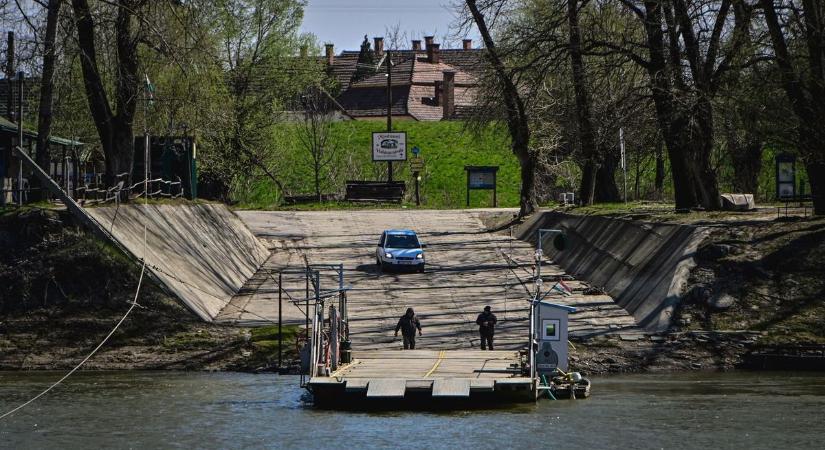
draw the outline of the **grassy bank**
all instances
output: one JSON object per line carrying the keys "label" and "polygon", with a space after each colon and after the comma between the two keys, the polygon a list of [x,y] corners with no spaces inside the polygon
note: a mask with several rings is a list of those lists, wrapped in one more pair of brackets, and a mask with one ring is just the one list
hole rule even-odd
{"label": "grassy bank", "polygon": [[[478,134],[466,130],[462,122],[420,122],[409,120],[394,121],[393,130],[407,132],[408,157],[414,145],[421,149],[421,156],[425,161],[425,168],[421,175],[421,199],[424,206],[431,208],[451,208],[464,207],[466,198],[466,178],[465,165],[486,165],[499,166],[498,179],[498,205],[503,206],[518,206],[520,175],[518,163],[509,146],[509,138],[504,130],[490,128]],[[387,163],[374,163],[371,159],[371,132],[386,130],[382,121],[346,121],[332,124],[335,153],[329,169],[324,171],[322,192],[343,194],[346,180],[385,180],[387,175]],[[298,125],[283,125],[278,134],[276,164],[286,189],[293,195],[314,193],[314,177],[307,151],[302,148],[296,135]],[[281,201],[280,195],[268,179],[260,178],[248,186],[236,188],[236,199],[242,208],[273,208]],[[412,176],[407,163],[394,163],[394,179],[407,181],[408,189],[406,203],[414,202]],[[473,191],[471,195],[471,206],[492,206],[490,191]],[[335,208],[340,205],[334,203],[317,205],[313,208]]]}

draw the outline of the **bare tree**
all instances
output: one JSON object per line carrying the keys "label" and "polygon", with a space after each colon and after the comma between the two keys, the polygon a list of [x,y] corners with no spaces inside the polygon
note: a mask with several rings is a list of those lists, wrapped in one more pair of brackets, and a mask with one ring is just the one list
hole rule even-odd
{"label": "bare tree", "polygon": [[49,0],[47,6],[47,13],[46,28],[43,45],[43,60],[40,98],[38,112],[38,132],[36,144],[35,161],[41,168],[47,168],[50,160],[49,151],[49,141],[53,119],[53,113],[55,77],[55,68],[57,57],[56,43],[57,29],[61,0]]}
{"label": "bare tree", "polygon": [[144,4],[144,0],[117,0],[113,5],[115,18],[113,31],[116,42],[114,106],[110,100],[103,78],[96,45],[96,35],[101,22],[95,18],[87,0],[72,0],[72,4],[76,23],[81,64],[88,104],[96,126],[106,161],[106,173],[107,183],[112,184],[120,173],[131,173],[134,155],[133,148],[134,133],[133,124],[140,95],[141,78],[138,73],[138,35],[134,26],[136,10]]}
{"label": "bare tree", "polygon": [[466,5],[485,45],[487,56],[501,91],[507,126],[511,140],[511,149],[519,161],[521,169],[520,216],[530,215],[537,208],[536,189],[535,181],[538,156],[536,151],[530,149],[530,123],[525,104],[518,87],[515,74],[506,67],[502,58],[498,51],[485,17],[485,12],[495,15],[496,11],[500,11],[501,5],[495,0],[483,1],[480,6],[476,0],[466,0]]}
{"label": "bare tree", "polygon": [[314,87],[307,90],[301,97],[300,103],[302,108],[302,113],[297,135],[302,149],[303,149],[313,170],[314,192],[318,202],[322,201],[322,188],[328,183],[324,183],[330,165],[334,160],[338,147],[332,128],[335,117],[335,110],[333,101],[329,94],[321,87]]}
{"label": "bare tree", "polygon": [[[825,5],[822,1],[810,0],[795,1],[791,0],[760,0],[774,51],[776,64],[779,69],[784,90],[799,121],[799,132],[798,145],[804,161],[811,186],[815,214],[825,215],[825,129],[823,125],[825,121]],[[794,46],[799,48],[794,55]]]}

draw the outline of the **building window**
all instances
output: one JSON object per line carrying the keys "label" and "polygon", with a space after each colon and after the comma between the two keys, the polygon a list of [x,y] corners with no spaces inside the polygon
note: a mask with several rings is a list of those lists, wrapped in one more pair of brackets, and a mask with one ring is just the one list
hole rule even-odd
{"label": "building window", "polygon": [[543,319],[542,322],[542,340],[547,340],[556,341],[560,340],[560,319]]}

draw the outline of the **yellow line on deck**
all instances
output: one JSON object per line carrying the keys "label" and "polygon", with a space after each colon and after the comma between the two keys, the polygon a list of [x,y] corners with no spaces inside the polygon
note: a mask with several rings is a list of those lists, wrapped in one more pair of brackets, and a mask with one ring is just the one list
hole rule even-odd
{"label": "yellow line on deck", "polygon": [[425,378],[430,376],[438,367],[442,361],[445,355],[445,351],[443,350],[441,351],[440,351],[438,359],[433,366],[424,376]]}

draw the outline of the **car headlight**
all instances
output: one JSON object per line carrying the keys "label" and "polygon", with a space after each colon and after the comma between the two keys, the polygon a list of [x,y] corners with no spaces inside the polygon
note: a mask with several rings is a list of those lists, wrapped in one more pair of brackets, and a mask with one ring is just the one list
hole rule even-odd
{"label": "car headlight", "polygon": [[394,256],[390,253],[385,253],[385,257],[387,258],[391,258],[390,259]]}
{"label": "car headlight", "polygon": [[423,253],[420,253],[416,255],[416,259],[423,259],[424,257]]}

